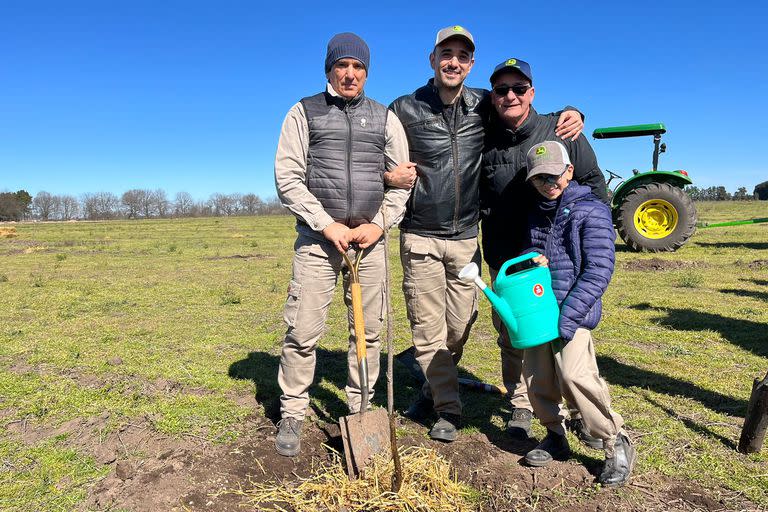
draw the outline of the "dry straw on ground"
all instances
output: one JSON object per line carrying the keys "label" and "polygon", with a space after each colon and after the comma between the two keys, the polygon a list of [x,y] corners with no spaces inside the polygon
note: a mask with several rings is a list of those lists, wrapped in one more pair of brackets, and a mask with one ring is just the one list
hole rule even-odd
{"label": "dry straw on ground", "polygon": [[375,457],[361,478],[350,482],[339,455],[335,454],[333,461],[316,469],[313,475],[299,483],[253,483],[253,487],[229,492],[247,497],[249,503],[263,511],[296,512],[335,511],[343,510],[350,512],[408,511],[417,512],[460,512],[474,510],[470,498],[472,492],[470,487],[458,481],[455,472],[445,460],[433,450],[421,447],[400,447],[400,451],[403,470],[403,484],[398,494],[391,491],[393,464],[388,454],[381,454]]}
{"label": "dry straw on ground", "polygon": [[14,227],[0,227],[0,238],[12,238],[17,236],[16,228]]}

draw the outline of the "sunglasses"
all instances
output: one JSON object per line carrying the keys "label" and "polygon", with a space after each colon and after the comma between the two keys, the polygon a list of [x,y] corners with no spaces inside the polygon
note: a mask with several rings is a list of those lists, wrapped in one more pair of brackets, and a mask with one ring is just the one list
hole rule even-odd
{"label": "sunglasses", "polygon": [[567,171],[567,167],[564,171],[558,175],[537,175],[531,178],[530,181],[535,184],[540,185],[548,184],[551,185],[555,185],[560,179]]}
{"label": "sunglasses", "polygon": [[515,95],[520,96],[524,95],[532,86],[525,84],[517,84],[512,86],[504,85],[500,85],[493,88],[494,93],[501,97],[506,96],[511,89]]}

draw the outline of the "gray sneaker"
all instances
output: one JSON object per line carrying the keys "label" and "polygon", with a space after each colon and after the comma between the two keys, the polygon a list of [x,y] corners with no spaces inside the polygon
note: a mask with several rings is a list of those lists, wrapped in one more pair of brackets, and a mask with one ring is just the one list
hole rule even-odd
{"label": "gray sneaker", "polygon": [[281,455],[291,457],[296,456],[300,450],[300,438],[302,426],[302,420],[290,418],[283,418],[277,425],[279,429],[275,441],[276,452]]}
{"label": "gray sneaker", "polygon": [[531,436],[531,424],[533,415],[531,411],[523,408],[513,408],[510,419],[506,425],[507,432],[513,439],[526,440]]}

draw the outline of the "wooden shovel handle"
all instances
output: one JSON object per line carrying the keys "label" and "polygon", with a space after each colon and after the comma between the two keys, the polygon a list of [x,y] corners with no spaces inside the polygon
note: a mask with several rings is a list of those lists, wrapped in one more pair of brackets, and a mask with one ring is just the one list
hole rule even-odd
{"label": "wooden shovel handle", "polygon": [[[350,288],[352,300],[354,327],[356,342],[357,360],[359,365],[366,358],[366,342],[364,321],[362,305],[362,296],[361,285],[358,283],[351,283]],[[361,386],[366,384],[361,382]]]}

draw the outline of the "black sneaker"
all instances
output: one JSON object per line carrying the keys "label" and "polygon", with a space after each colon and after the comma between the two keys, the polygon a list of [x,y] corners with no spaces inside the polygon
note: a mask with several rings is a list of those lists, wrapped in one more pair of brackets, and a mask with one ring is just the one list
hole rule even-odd
{"label": "black sneaker", "polygon": [[542,467],[548,465],[554,460],[567,460],[571,452],[566,436],[558,434],[549,429],[546,437],[539,443],[537,447],[527,453],[525,457],[525,462],[529,465],[535,467]]}
{"label": "black sneaker", "polygon": [[619,434],[616,439],[614,450],[613,457],[607,457],[603,468],[598,478],[598,482],[604,486],[610,487],[622,485],[628,481],[632,471],[636,458],[636,451],[628,437],[624,434]]}
{"label": "black sneaker", "polygon": [[581,418],[577,418],[575,419],[570,419],[565,421],[566,428],[572,432],[582,443],[590,448],[597,449],[604,449],[603,440],[595,437],[590,434]]}
{"label": "black sneaker", "polygon": [[448,442],[455,441],[458,435],[458,430],[461,426],[461,420],[459,415],[448,413],[439,413],[439,418],[430,431],[429,436],[433,439]]}
{"label": "black sneaker", "polygon": [[433,400],[424,396],[420,391],[419,396],[412,402],[408,409],[404,412],[404,416],[416,422],[423,422],[433,417],[435,413]]}
{"label": "black sneaker", "polygon": [[291,457],[297,455],[300,450],[300,438],[302,426],[302,420],[290,418],[283,418],[277,425],[279,430],[278,431],[275,442],[276,451],[281,455]]}
{"label": "black sneaker", "polygon": [[531,424],[533,415],[531,411],[523,408],[513,408],[510,419],[506,425],[507,432],[513,439],[526,440],[531,436]]}

